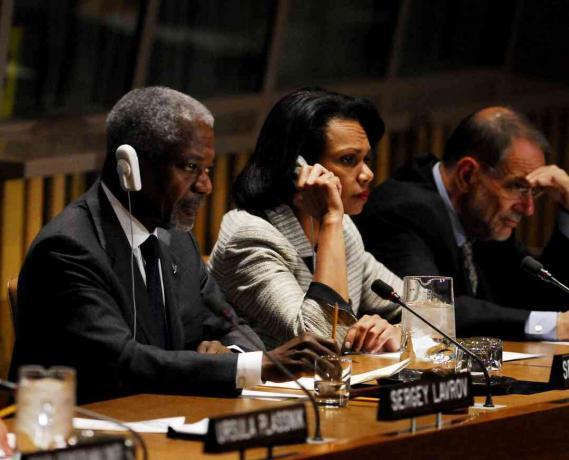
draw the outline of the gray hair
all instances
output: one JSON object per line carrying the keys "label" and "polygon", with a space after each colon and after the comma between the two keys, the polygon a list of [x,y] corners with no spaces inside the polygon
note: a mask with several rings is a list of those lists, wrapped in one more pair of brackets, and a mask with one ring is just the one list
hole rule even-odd
{"label": "gray hair", "polygon": [[208,109],[198,101],[187,95],[167,87],[149,87],[131,90],[118,101],[111,110],[106,121],[107,149],[107,163],[112,162],[117,148],[123,144],[129,144],[135,149],[139,157],[152,161],[156,161],[179,152],[191,143],[197,123],[201,123],[213,128],[214,118]]}

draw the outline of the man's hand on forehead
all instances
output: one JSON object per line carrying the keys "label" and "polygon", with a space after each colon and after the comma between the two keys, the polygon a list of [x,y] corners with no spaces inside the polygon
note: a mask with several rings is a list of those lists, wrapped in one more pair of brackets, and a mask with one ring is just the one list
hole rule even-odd
{"label": "man's hand on forehead", "polygon": [[562,206],[567,210],[569,210],[569,176],[567,172],[555,165],[546,165],[537,168],[527,175],[526,179],[531,187],[539,187],[544,188],[551,199]]}

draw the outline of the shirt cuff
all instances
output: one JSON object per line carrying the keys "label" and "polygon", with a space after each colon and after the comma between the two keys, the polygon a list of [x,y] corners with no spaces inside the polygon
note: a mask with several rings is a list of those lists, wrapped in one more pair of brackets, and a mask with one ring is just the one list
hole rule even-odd
{"label": "shirt cuff", "polygon": [[236,388],[239,389],[256,386],[262,383],[261,376],[263,352],[261,351],[241,353],[238,356],[236,378]]}
{"label": "shirt cuff", "polygon": [[567,238],[569,238],[569,212],[562,208],[559,208],[557,218],[557,225],[560,232]]}
{"label": "shirt cuff", "polygon": [[530,339],[547,340],[557,340],[557,320],[559,313],[557,312],[552,312],[532,311],[527,320],[525,326],[525,330],[526,338]]}

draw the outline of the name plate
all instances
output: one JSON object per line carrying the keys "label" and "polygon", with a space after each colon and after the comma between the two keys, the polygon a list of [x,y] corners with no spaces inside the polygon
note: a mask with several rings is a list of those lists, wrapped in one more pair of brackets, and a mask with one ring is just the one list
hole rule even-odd
{"label": "name plate", "polygon": [[380,402],[378,410],[377,420],[396,420],[441,412],[470,406],[474,403],[470,373],[462,373],[448,376],[432,378],[387,387],[380,390]]}
{"label": "name plate", "polygon": [[20,456],[13,456],[23,460],[56,460],[71,459],[94,460],[132,460],[136,457],[136,453],[130,442],[121,437],[110,437],[103,436],[90,440],[80,439],[79,444],[59,449],[29,453],[21,453]]}
{"label": "name plate", "polygon": [[204,453],[216,453],[262,446],[305,443],[307,436],[307,424],[306,409],[303,403],[270,409],[219,417],[210,419],[204,445]]}
{"label": "name plate", "polygon": [[569,354],[556,354],[554,356],[551,368],[549,381],[550,387],[558,389],[565,389],[569,388]]}

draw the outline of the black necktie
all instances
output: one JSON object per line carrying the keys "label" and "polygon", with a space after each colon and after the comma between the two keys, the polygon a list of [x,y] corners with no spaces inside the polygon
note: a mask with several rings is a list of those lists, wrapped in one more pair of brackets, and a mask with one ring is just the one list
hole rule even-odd
{"label": "black necktie", "polygon": [[149,300],[149,304],[153,321],[153,328],[156,334],[156,342],[161,348],[166,348],[167,342],[167,333],[161,280],[160,276],[159,267],[160,260],[159,255],[158,238],[154,235],[150,235],[144,243],[140,247],[145,264],[146,284]]}
{"label": "black necktie", "polygon": [[464,267],[466,271],[469,280],[473,295],[476,295],[477,291],[478,283],[478,277],[475,266],[473,258],[472,241],[466,241],[462,247]]}

